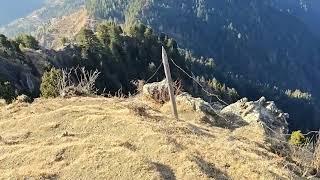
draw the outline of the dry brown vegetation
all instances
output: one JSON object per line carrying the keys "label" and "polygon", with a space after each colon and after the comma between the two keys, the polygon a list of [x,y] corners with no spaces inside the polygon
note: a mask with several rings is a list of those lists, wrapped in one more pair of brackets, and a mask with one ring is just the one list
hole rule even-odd
{"label": "dry brown vegetation", "polygon": [[203,114],[195,111],[187,104],[178,103],[180,117],[178,121],[170,117],[171,110],[168,104],[161,105],[143,97],[134,97],[126,99],[114,98],[81,98],[75,97],[68,99],[36,99],[32,104],[20,103],[4,106],[0,106],[0,179],[22,179],[26,178],[45,179],[255,179],[292,179],[297,178],[289,169],[283,167],[287,160],[273,153],[271,145],[266,139],[259,126],[243,126],[234,130],[217,127],[203,121]]}
{"label": "dry brown vegetation", "polygon": [[41,44],[41,45],[55,49],[57,49],[63,46],[62,42],[61,41],[62,38],[67,38],[74,37],[81,29],[82,28],[87,26],[89,22],[88,16],[86,10],[82,9],[79,10],[69,15],[63,16],[59,18],[53,20],[48,24],[47,24],[42,28],[46,28],[45,29],[39,32],[37,36],[37,38]]}

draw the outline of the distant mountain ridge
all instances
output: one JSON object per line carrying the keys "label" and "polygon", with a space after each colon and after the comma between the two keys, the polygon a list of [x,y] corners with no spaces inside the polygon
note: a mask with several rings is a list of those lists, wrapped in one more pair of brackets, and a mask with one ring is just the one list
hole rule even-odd
{"label": "distant mountain ridge", "polygon": [[27,15],[33,11],[37,9],[43,4],[45,0],[30,0],[26,1],[16,0],[9,0],[11,1],[6,0],[5,1],[1,1],[0,12],[0,26],[3,25],[7,24],[16,19],[19,18],[23,17]]}
{"label": "distant mountain ridge", "polygon": [[316,0],[273,0],[275,1],[274,5],[279,8],[280,11],[286,12],[295,16],[308,25],[312,32],[320,36],[320,21],[316,19],[320,17],[320,1]]}
{"label": "distant mountain ridge", "polygon": [[35,35],[38,29],[39,28],[51,21],[62,16],[67,15],[76,11],[82,8],[84,8],[84,1],[86,0],[46,0],[46,1],[43,6],[38,9],[37,9],[25,17],[17,19],[8,24],[4,26],[0,27],[0,33],[4,34],[9,37],[13,37],[21,33],[25,33]]}

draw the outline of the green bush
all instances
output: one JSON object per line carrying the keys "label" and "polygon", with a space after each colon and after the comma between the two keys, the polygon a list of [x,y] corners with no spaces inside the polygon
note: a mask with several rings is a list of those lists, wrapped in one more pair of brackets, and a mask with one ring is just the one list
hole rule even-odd
{"label": "green bush", "polygon": [[22,34],[17,37],[16,38],[16,42],[23,47],[37,50],[40,48],[39,45],[39,43],[33,36],[25,34]]}
{"label": "green bush", "polygon": [[289,144],[297,145],[301,145],[305,143],[306,139],[302,133],[300,132],[302,131],[296,131],[292,132],[289,142],[291,143]]}
{"label": "green bush", "polygon": [[1,82],[0,80],[0,97],[1,99],[5,99],[7,103],[11,103],[14,98],[15,98],[15,94],[14,89],[10,83],[10,82],[5,81]]}
{"label": "green bush", "polygon": [[57,69],[53,68],[49,71],[44,73],[44,74],[42,77],[42,82],[40,88],[41,93],[42,97],[48,98],[52,97],[54,98],[59,96],[59,89],[58,87],[59,83],[59,79],[61,79],[61,71]]}

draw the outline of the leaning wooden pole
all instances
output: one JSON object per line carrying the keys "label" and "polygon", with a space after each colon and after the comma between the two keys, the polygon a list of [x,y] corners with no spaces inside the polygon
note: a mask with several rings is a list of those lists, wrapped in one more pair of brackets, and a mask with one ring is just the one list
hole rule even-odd
{"label": "leaning wooden pole", "polygon": [[176,102],[175,97],[173,85],[169,64],[167,54],[163,46],[162,48],[162,57],[165,73],[167,81],[169,94],[170,95],[170,99],[172,106],[172,111],[174,115],[175,118],[178,119],[178,115]]}

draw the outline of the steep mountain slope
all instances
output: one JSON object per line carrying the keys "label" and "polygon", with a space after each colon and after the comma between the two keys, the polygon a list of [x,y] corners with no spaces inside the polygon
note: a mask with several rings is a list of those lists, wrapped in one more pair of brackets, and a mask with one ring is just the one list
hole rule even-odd
{"label": "steep mountain slope", "polygon": [[[130,23],[137,20],[149,25],[159,32],[164,32],[176,38],[181,46],[194,50],[197,54],[209,56],[214,58],[225,72],[231,72],[235,74],[239,74],[257,83],[268,84],[286,89],[293,89],[297,88],[312,92],[316,98],[320,96],[318,92],[320,78],[319,67],[320,50],[319,39],[312,32],[308,26],[296,16],[285,12],[276,6],[282,7],[289,6],[293,8],[297,6],[301,7],[300,2],[296,1],[283,5],[277,1],[239,0],[225,1],[215,0],[207,1],[203,0],[199,1],[180,0],[172,1],[151,1],[147,0],[143,1],[132,0],[114,1],[104,0],[100,1],[94,0],[87,0],[87,8],[93,15],[98,17]],[[316,1],[312,7],[317,5]],[[314,12],[319,9],[316,7]]]}
{"label": "steep mountain slope", "polygon": [[8,1],[3,1],[1,2],[0,11],[0,26],[3,25],[7,24],[14,20],[18,18],[23,17],[30,13],[41,6],[45,0],[30,0],[26,1],[16,0],[12,0]]}
{"label": "steep mountain slope", "polygon": [[47,60],[45,55],[39,52],[32,51],[28,51],[24,54],[19,57],[4,57],[0,55],[0,79],[10,82],[15,88],[15,89],[19,90],[19,93],[25,93],[31,95],[35,95],[40,93],[39,90],[41,80],[41,76],[48,66],[50,62]]}
{"label": "steep mountain slope", "polygon": [[8,81],[14,88],[17,92],[22,93],[26,93],[29,95],[34,95],[39,94],[39,89],[41,76],[46,69],[50,65],[49,60],[46,54],[40,50],[28,49],[21,49],[16,41],[11,40],[4,36],[5,35],[0,34],[0,82],[4,82]]}
{"label": "steep mountain slope", "polygon": [[[199,110],[195,110],[193,104],[187,101],[179,102],[180,121],[169,117],[170,109],[168,104],[162,106],[145,97],[136,97],[128,99],[108,98],[98,98],[44,99],[37,99],[33,104],[19,103],[0,107],[0,178],[9,179],[137,179],[287,179],[299,177],[283,165],[291,163],[285,158],[281,158],[275,153],[273,144],[268,140],[270,136],[265,129],[255,122],[243,125],[235,129],[226,129],[210,124],[205,114]],[[297,170],[299,166],[289,165]],[[217,117],[213,117],[212,122],[216,121]]]}
{"label": "steep mountain slope", "polygon": [[286,1],[282,0],[275,0],[274,6],[278,8],[279,8],[279,10],[295,16],[301,20],[309,26],[312,32],[320,36],[320,22],[317,20],[320,16],[320,1],[316,0],[290,0]]}
{"label": "steep mountain slope", "polygon": [[[54,19],[38,28],[38,29],[35,34],[36,38],[38,39],[40,44],[45,47],[51,49],[51,48],[56,49],[57,49],[64,46],[64,44],[62,43],[67,43],[76,36],[76,35],[81,29],[89,26],[90,24],[90,20],[85,9],[80,9],[78,10],[65,16],[59,17]],[[66,42],[63,42],[64,38]]]}
{"label": "steep mountain slope", "polygon": [[0,33],[4,34],[9,37],[13,37],[21,33],[34,34],[35,34],[38,28],[45,24],[51,22],[49,21],[54,21],[54,19],[71,13],[83,8],[84,2],[84,0],[47,0],[45,4],[40,8],[32,12],[32,13],[25,17],[16,20],[0,28]]}

